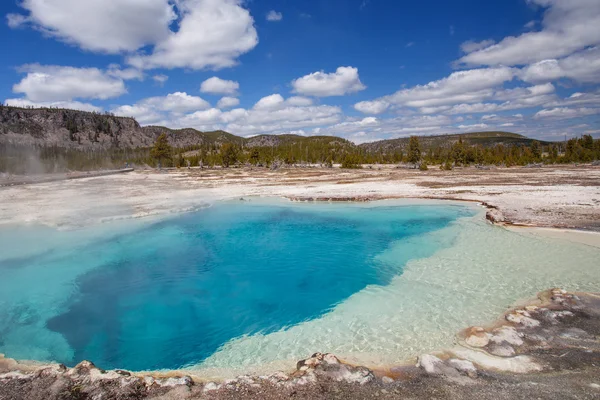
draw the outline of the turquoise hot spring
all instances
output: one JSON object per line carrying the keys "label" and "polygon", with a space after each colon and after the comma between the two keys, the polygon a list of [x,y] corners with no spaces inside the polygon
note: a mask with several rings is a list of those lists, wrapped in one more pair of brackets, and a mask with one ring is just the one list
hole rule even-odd
{"label": "turquoise hot spring", "polygon": [[250,198],[243,201],[221,201],[194,212],[159,218],[129,219],[85,226],[53,227],[34,225],[0,225],[0,352],[15,359],[60,362],[70,366],[89,359],[103,369],[126,369],[135,371],[192,369],[200,373],[227,375],[236,371],[281,370],[316,351],[329,352],[368,365],[399,363],[423,352],[450,346],[457,331],[469,325],[489,322],[515,301],[535,295],[537,291],[559,285],[570,290],[593,290],[600,282],[597,270],[599,249],[549,238],[534,238],[487,224],[477,204],[435,201],[381,201],[370,203],[296,203],[282,200]]}

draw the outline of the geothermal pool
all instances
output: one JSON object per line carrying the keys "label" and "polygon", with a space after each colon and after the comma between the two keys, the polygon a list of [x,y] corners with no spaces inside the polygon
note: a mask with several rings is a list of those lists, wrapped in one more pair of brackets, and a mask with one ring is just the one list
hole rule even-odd
{"label": "geothermal pool", "polygon": [[65,229],[36,226],[0,226],[0,352],[12,358],[62,362],[71,366],[86,358],[104,369],[155,370],[187,368],[212,375],[289,368],[296,361],[317,351],[330,352],[367,365],[396,363],[423,352],[451,345],[455,332],[469,325],[488,322],[516,300],[557,285],[572,290],[597,290],[600,283],[599,249],[557,240],[532,238],[485,224],[479,208],[467,204],[417,201],[385,201],[368,204],[307,204],[253,199],[249,201],[219,202],[202,210],[159,220],[130,220]]}

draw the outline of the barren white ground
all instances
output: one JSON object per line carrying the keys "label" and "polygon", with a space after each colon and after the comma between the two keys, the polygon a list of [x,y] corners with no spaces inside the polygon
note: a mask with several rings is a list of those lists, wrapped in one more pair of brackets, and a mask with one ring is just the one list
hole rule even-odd
{"label": "barren white ground", "polygon": [[193,210],[215,201],[250,196],[281,196],[293,198],[449,198],[459,200],[484,201],[498,207],[511,222],[525,225],[600,230],[600,167],[550,167],[534,169],[517,168],[484,170],[466,169],[447,172],[436,170],[423,172],[384,167],[351,171],[335,169],[287,169],[276,171],[260,169],[201,170],[147,171],[93,178],[0,188],[0,224],[21,223],[39,223],[52,226],[65,226],[86,224],[118,219],[175,213]]}

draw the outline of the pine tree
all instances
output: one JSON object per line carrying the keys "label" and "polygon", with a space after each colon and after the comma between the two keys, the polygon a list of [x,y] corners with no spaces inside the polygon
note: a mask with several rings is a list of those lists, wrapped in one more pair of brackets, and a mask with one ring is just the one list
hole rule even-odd
{"label": "pine tree", "polygon": [[260,156],[259,150],[256,148],[254,148],[251,152],[249,159],[250,163],[254,165],[258,165],[259,164]]}
{"label": "pine tree", "polygon": [[541,160],[542,151],[541,149],[540,142],[539,142],[535,140],[531,143],[531,152],[533,157],[536,162]]}
{"label": "pine tree", "polygon": [[409,141],[408,158],[408,162],[410,163],[417,164],[420,162],[421,158],[421,150],[419,141],[418,137],[414,136],[411,136]]}
{"label": "pine tree", "polygon": [[458,142],[453,145],[452,148],[452,157],[455,163],[459,165],[465,164],[466,160],[466,156],[465,147],[461,137],[460,136]]}
{"label": "pine tree", "polygon": [[155,159],[162,164],[163,161],[171,160],[172,156],[172,149],[168,142],[167,136],[164,132],[155,141],[154,145],[150,151],[150,156]]}
{"label": "pine tree", "polygon": [[235,148],[233,144],[229,143],[224,143],[221,147],[220,153],[221,153],[222,162],[222,166],[226,168],[233,164],[237,161],[237,153]]}

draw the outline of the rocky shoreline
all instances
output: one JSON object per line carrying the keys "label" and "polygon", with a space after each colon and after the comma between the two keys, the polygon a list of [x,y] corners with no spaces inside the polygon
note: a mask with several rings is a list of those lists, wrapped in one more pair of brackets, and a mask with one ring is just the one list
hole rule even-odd
{"label": "rocky shoreline", "polygon": [[421,355],[416,362],[374,370],[349,364],[331,354],[316,353],[309,358],[298,362],[296,371],[265,376],[243,376],[222,382],[204,382],[176,371],[168,374],[142,374],[119,370],[103,371],[87,360],[70,369],[62,365],[43,365],[19,362],[0,356],[0,399],[160,399],[301,398],[474,398],[541,398],[565,395],[570,398],[600,398],[600,293],[568,293],[560,289],[552,289],[539,294],[537,299],[526,302],[506,312],[498,321],[487,327],[471,327],[459,333],[456,346],[441,352]]}

